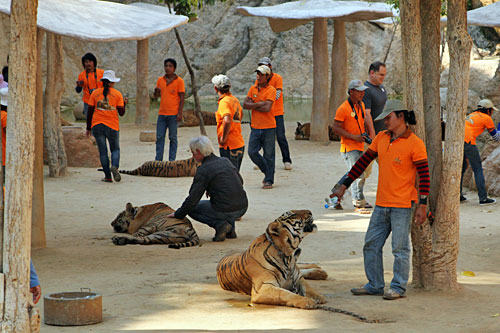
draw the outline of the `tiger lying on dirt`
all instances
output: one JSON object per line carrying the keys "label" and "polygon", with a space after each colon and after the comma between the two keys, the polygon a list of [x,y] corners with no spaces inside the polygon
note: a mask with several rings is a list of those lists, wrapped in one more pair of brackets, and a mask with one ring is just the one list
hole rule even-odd
{"label": "tiger lying on dirt", "polygon": [[[310,124],[309,122],[302,124],[299,122],[297,122],[297,127],[295,133],[295,140],[310,140]],[[329,139],[331,141],[340,141],[340,136],[336,135],[333,131],[333,127],[329,125],[328,127]]]}
{"label": "tiger lying on dirt", "polygon": [[299,247],[301,240],[308,234],[316,231],[317,227],[313,223],[312,213],[308,210],[293,210],[285,213],[268,225],[266,232],[253,241],[245,252],[239,254],[229,255],[221,259],[217,267],[217,276],[220,286],[225,290],[238,292],[252,296],[250,302],[275,305],[283,305],[306,309],[316,308],[318,304],[326,303],[325,298],[317,293],[306,283],[304,279],[326,279],[327,273],[318,266],[314,265],[299,267],[297,261],[301,251]]}
{"label": "tiger lying on dirt", "polygon": [[170,161],[150,161],[146,162],[139,167],[133,170],[119,170],[120,173],[132,175],[137,175],[159,177],[193,177],[196,172],[197,168],[199,164],[193,157],[189,159]]}
{"label": "tiger lying on dirt", "polygon": [[158,203],[136,207],[129,203],[126,204],[126,209],[119,214],[111,224],[115,232],[122,233],[128,233],[128,235],[118,236],[113,236],[112,240],[115,245],[138,244],[144,245],[157,244],[169,244],[169,248],[177,248],[194,246],[199,244],[199,238],[191,223],[188,218],[180,219],[166,217],[175,210],[163,203],[159,202]]}
{"label": "tiger lying on dirt", "polygon": [[[183,110],[183,115],[182,117],[183,119],[181,123],[179,123],[179,127],[186,127],[199,126],[199,119],[197,115],[196,114],[195,110],[190,109],[188,110]],[[213,112],[201,111],[203,120],[205,126],[212,125],[216,125],[216,120],[215,113]]]}

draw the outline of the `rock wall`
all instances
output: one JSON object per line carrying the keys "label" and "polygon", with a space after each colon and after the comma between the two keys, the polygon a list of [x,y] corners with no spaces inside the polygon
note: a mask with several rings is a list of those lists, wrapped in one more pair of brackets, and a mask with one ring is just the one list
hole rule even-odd
{"label": "rock wall", "polygon": [[[201,11],[197,21],[178,28],[196,73],[201,95],[213,95],[213,88],[209,81],[214,74],[225,73],[232,79],[234,94],[245,95],[255,79],[254,69],[259,58],[265,56],[271,57],[275,71],[284,77],[284,91],[286,96],[305,97],[312,97],[312,23],[301,26],[293,30],[277,34],[272,31],[265,18],[246,17],[236,13],[235,8],[239,5],[253,6],[277,4],[285,1],[273,0],[243,0],[218,3],[213,6],[205,6]],[[82,97],[73,90],[78,73],[82,70],[81,58],[87,51],[96,54],[99,68],[113,69],[122,80],[116,87],[127,97],[135,98],[136,41],[125,41],[106,43],[90,43],[64,37],[64,74],[65,90],[62,104],[69,105],[75,104]],[[374,61],[383,59],[390,39],[391,27],[384,27],[366,22],[346,24],[349,58],[348,79],[366,79],[369,64]],[[164,74],[163,60],[168,57],[174,57],[178,63],[177,73],[184,78],[189,92],[190,79],[173,31],[150,38],[149,80],[148,84],[152,91],[155,85],[157,77]],[[402,93],[401,56],[401,43],[397,36],[387,61],[388,67],[386,86],[389,92]],[[8,38],[4,38],[0,43],[0,65],[4,65],[8,49]],[[8,17],[2,14],[0,18],[0,32],[2,36],[8,36]],[[329,38],[330,48],[333,37],[333,22],[329,22]]]}

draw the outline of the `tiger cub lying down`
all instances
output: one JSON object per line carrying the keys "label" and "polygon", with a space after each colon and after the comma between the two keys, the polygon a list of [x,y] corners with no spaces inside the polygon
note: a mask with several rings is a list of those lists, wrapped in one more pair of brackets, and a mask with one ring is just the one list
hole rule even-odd
{"label": "tiger cub lying down", "polygon": [[136,207],[129,203],[126,204],[126,209],[118,215],[111,224],[115,232],[122,233],[128,233],[128,235],[118,236],[112,237],[113,243],[117,245],[136,244],[146,245],[155,244],[169,244],[169,248],[177,248],[194,246],[199,244],[199,238],[191,223],[187,218],[182,219],[171,218],[167,218],[167,215],[175,211],[164,203],[158,202],[158,203]]}
{"label": "tiger cub lying down", "polygon": [[146,162],[141,166],[133,170],[119,170],[120,173],[132,175],[137,175],[159,177],[193,177],[196,172],[197,168],[199,164],[193,157],[189,159],[170,161],[150,161]]}
{"label": "tiger cub lying down", "polygon": [[306,309],[315,308],[317,304],[322,304],[326,302],[325,298],[317,293],[306,283],[305,278],[314,279],[326,279],[327,273],[318,266],[310,265],[303,268],[309,268],[301,272],[302,267],[297,266],[297,261],[301,251],[299,247],[300,243],[305,236],[316,231],[317,227],[313,223],[312,213],[308,210],[292,210],[285,213],[268,225],[266,232],[253,241],[245,252],[226,256],[221,259],[217,267],[217,276],[220,286],[225,290],[243,293],[251,296],[251,302],[275,305],[283,305]]}

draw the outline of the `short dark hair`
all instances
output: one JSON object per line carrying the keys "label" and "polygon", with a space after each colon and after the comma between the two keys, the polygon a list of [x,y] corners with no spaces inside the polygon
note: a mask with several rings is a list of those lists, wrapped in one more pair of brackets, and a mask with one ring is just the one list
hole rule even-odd
{"label": "short dark hair", "polygon": [[2,74],[5,82],[8,82],[8,66],[4,66],[2,70]]}
{"label": "short dark hair", "polygon": [[216,88],[218,91],[219,92],[223,94],[228,93],[230,90],[230,86],[225,86],[222,88]]}
{"label": "short dark hair", "polygon": [[177,63],[175,59],[171,58],[168,58],[164,60],[164,67],[167,63],[171,63],[174,67],[175,70],[177,66]]}
{"label": "short dark hair", "polygon": [[406,122],[411,125],[416,125],[416,116],[414,111],[402,110],[398,110],[400,111],[395,111],[396,116],[399,117],[403,116]]}
{"label": "short dark hair", "polygon": [[378,72],[380,69],[380,67],[386,67],[385,63],[384,63],[380,61],[376,61],[371,64],[370,65],[368,73],[369,73],[373,70],[374,72]]}
{"label": "short dark hair", "polygon": [[97,68],[97,60],[95,56],[91,53],[87,53],[82,57],[81,62],[82,60],[82,66],[85,67],[84,64],[85,60],[88,60],[93,62],[95,67]]}

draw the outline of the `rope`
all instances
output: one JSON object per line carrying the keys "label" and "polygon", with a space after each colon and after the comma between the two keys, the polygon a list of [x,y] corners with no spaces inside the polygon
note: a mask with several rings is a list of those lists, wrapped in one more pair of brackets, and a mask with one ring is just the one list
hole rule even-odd
{"label": "rope", "polygon": [[318,305],[317,308],[322,310],[331,312],[344,314],[355,318],[363,322],[368,323],[382,323],[382,321],[380,320],[370,320],[365,317],[350,311],[335,308],[321,305]]}

